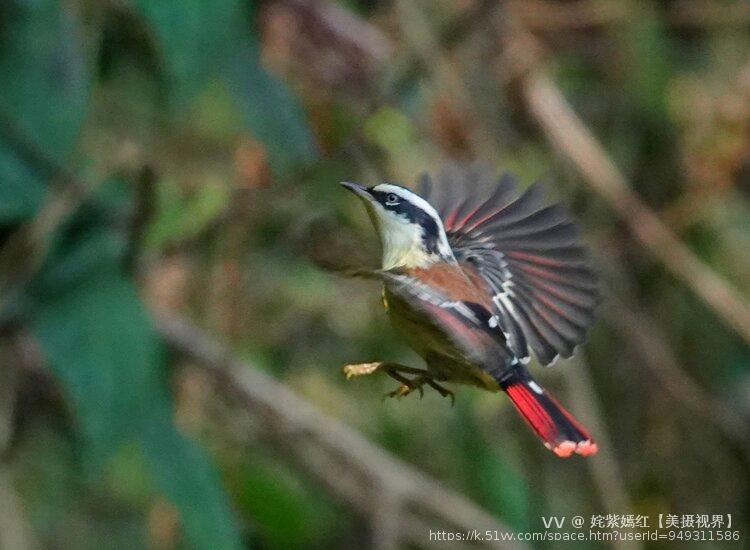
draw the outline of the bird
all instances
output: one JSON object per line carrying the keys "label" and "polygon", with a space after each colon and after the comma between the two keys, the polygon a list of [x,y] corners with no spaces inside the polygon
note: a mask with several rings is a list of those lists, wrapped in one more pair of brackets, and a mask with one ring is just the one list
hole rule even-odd
{"label": "bird", "polygon": [[597,277],[579,231],[562,204],[545,205],[543,184],[535,182],[519,195],[515,176],[505,173],[497,177],[489,165],[477,162],[469,164],[448,164],[435,177],[423,172],[414,189],[386,182],[369,187],[348,181],[340,184],[361,199],[382,243],[382,264],[380,269],[363,269],[351,274],[381,281],[383,303],[392,325],[426,363],[426,368],[416,368],[392,362],[371,362],[346,365],[343,369],[347,379],[383,372],[401,384],[388,396],[403,397],[428,386],[454,401],[454,394],[444,383],[468,384],[493,392],[504,392],[545,446],[561,457],[594,455],[599,448],[586,429],[533,378],[528,368],[532,352],[541,365],[553,365],[559,357],[568,358],[587,337],[599,298]]}

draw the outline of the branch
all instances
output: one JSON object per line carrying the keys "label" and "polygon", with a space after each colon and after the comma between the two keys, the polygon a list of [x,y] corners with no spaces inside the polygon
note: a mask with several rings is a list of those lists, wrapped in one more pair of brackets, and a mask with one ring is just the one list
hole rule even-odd
{"label": "branch", "polygon": [[[0,143],[5,143],[15,155],[49,187],[43,202],[34,218],[15,227],[0,249],[0,296],[12,296],[14,291],[30,280],[43,262],[54,231],[70,212],[83,201],[90,191],[89,186],[77,179],[61,165],[43,151],[29,136],[25,135],[19,124],[0,107]],[[0,309],[4,305],[0,301]]]}
{"label": "branch", "polygon": [[535,38],[517,26],[510,30],[510,43],[505,52],[515,69],[522,98],[531,118],[541,129],[558,152],[577,169],[585,183],[603,198],[626,225],[635,238],[676,277],[686,284],[730,327],[750,343],[750,307],[745,297],[698,258],[658,217],[629,186],[624,176],[609,157],[602,146],[574,111],[558,88],[540,65],[536,57],[528,55],[528,51],[539,51]]}
{"label": "branch", "polygon": [[699,0],[681,0],[673,4],[667,15],[667,21],[675,26],[694,27],[723,26],[745,26],[750,24],[750,4],[744,0],[736,1],[730,4],[722,2]]}
{"label": "branch", "polygon": [[[624,3],[583,0],[562,3],[545,0],[509,0],[505,3],[511,11],[523,21],[524,25],[531,31],[552,32],[593,29],[606,26],[624,24],[638,17],[638,13]],[[741,1],[728,5],[723,3],[700,0],[682,0],[665,9],[664,22],[675,27],[694,28],[701,28],[723,26],[742,26],[750,24],[750,3]]]}
{"label": "branch", "polygon": [[[270,439],[285,451],[285,456],[315,477],[333,494],[373,520],[373,537],[380,547],[394,546],[399,539],[416,546],[444,546],[442,541],[430,541],[430,530],[510,532],[509,528],[465,498],[443,488],[435,481],[369,442],[352,430],[326,417],[282,385],[246,364],[233,358],[228,351],[208,338],[196,327],[163,312],[155,316],[157,326],[168,345],[200,365],[240,399],[250,413],[262,417]],[[62,174],[62,185],[56,185],[37,216],[11,236],[11,241],[0,250],[0,266],[5,264],[10,274],[13,259],[31,256],[33,261],[22,262],[23,268],[11,281],[18,284],[32,275],[44,256],[48,237],[68,212],[87,195],[86,187],[25,141],[17,138],[12,125],[5,124],[3,136],[23,159],[49,178]],[[486,546],[497,548],[527,548],[523,543],[486,541]],[[11,496],[6,487],[0,486],[0,492]],[[0,289],[10,281],[0,281]]]}
{"label": "branch", "polygon": [[[614,447],[605,423],[597,393],[590,375],[590,367],[579,353],[570,359],[562,373],[574,414],[581,418],[586,418],[586,422],[599,445],[599,450],[596,460],[587,461],[601,501],[608,513],[619,514],[631,512],[630,500],[622,476],[622,469],[616,457]],[[634,547],[621,542],[615,546],[619,548]]]}
{"label": "branch", "polygon": [[[165,312],[154,314],[158,330],[171,348],[190,359],[223,385],[243,403],[250,414],[264,420],[259,423],[268,430],[268,438],[284,450],[284,455],[316,478],[334,495],[373,521],[375,540],[388,541],[390,528],[398,530],[395,537],[399,542],[424,547],[442,545],[440,541],[430,541],[429,530],[480,531],[511,532],[509,528],[467,499],[442,487],[435,481],[367,440],[351,429],[321,413],[308,403],[276,381],[249,365],[234,358],[228,350],[208,337],[199,329],[183,320]],[[487,541],[486,546],[500,548],[524,548],[523,543]]]}
{"label": "branch", "polygon": [[671,349],[665,344],[667,340],[660,332],[655,322],[644,312],[636,312],[610,294],[607,299],[608,307],[604,309],[604,314],[608,322],[625,338],[633,343],[633,347],[643,360],[644,364],[654,375],[670,395],[684,406],[714,423],[727,436],[743,447],[748,456],[750,456],[750,431],[742,415],[715,398],[685,373]]}
{"label": "branch", "polygon": [[526,27],[534,31],[552,31],[585,29],[624,22],[628,14],[625,4],[594,2],[587,0],[562,3],[543,0],[510,0],[505,3],[508,9],[521,19]]}
{"label": "branch", "polygon": [[11,469],[5,458],[7,449],[10,445],[17,390],[19,385],[19,375],[17,353],[16,348],[20,345],[16,335],[0,336],[0,396],[0,548],[34,549],[39,546],[26,519],[23,505],[15,491]]}

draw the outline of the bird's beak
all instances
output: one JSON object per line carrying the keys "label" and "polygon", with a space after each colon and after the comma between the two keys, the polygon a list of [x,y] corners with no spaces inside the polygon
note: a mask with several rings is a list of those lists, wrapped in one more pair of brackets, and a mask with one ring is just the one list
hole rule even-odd
{"label": "bird's beak", "polygon": [[351,191],[360,197],[367,199],[371,199],[372,197],[367,187],[363,186],[359,184],[348,182],[341,182],[342,186]]}

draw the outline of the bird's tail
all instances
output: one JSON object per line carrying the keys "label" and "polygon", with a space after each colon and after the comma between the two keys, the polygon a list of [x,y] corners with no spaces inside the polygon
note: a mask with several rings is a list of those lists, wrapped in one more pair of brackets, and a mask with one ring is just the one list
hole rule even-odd
{"label": "bird's tail", "polygon": [[516,408],[533,430],[544,442],[545,446],[561,457],[567,457],[574,453],[586,456],[597,453],[597,446],[588,433],[548,392],[535,382],[525,367],[518,365],[501,377],[499,381],[501,387],[508,395]]}

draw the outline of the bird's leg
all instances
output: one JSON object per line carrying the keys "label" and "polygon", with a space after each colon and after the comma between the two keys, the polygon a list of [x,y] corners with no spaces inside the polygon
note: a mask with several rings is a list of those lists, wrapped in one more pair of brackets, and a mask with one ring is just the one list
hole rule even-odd
{"label": "bird's leg", "polygon": [[[422,386],[426,383],[444,397],[450,397],[453,404],[456,399],[453,392],[437,383],[432,376],[427,370],[410,367],[396,363],[388,362],[373,362],[371,363],[352,364],[344,366],[343,371],[348,380],[354,377],[368,375],[380,371],[384,372],[389,376],[393,378],[401,384],[397,389],[387,394],[390,397],[400,397],[408,395],[414,391],[419,391],[420,397],[424,395]],[[417,377],[410,379],[401,374],[414,374]]]}
{"label": "bird's leg", "polygon": [[450,397],[452,405],[455,405],[455,394],[450,390],[439,384],[432,378],[429,378],[425,380],[429,386],[436,390],[443,397]]}
{"label": "bird's leg", "polygon": [[[393,397],[399,397],[407,395],[415,390],[420,391],[420,397],[423,393],[422,385],[428,371],[390,362],[373,362],[347,365],[342,369],[348,380],[354,377],[368,375],[380,371],[384,372],[391,377],[398,381],[401,385],[395,390],[386,395]],[[408,378],[399,373],[413,374],[418,376],[413,380]]]}
{"label": "bird's leg", "polygon": [[395,390],[387,394],[388,397],[402,397],[408,395],[415,390],[419,391],[421,399],[424,393],[421,385],[424,383],[424,376],[419,376],[413,379],[409,379],[399,374],[394,370],[386,370],[386,373],[393,378],[402,384]]}
{"label": "bird's leg", "polygon": [[397,373],[399,372],[408,374],[423,375],[427,374],[426,370],[414,368],[391,362],[373,362],[371,363],[350,364],[343,367],[343,371],[348,380],[355,377],[372,374],[378,371],[382,371],[389,374],[393,372]]}
{"label": "bird's leg", "polygon": [[420,399],[423,395],[423,391],[422,387],[425,383],[437,391],[443,397],[450,397],[452,406],[455,404],[455,396],[454,392],[437,383],[430,372],[419,369],[415,369],[406,367],[410,370],[405,372],[415,373],[419,372],[418,376],[410,380],[397,374],[395,371],[387,371],[388,374],[402,384],[398,389],[388,394],[391,397],[399,397],[407,395],[416,389],[420,392]]}

